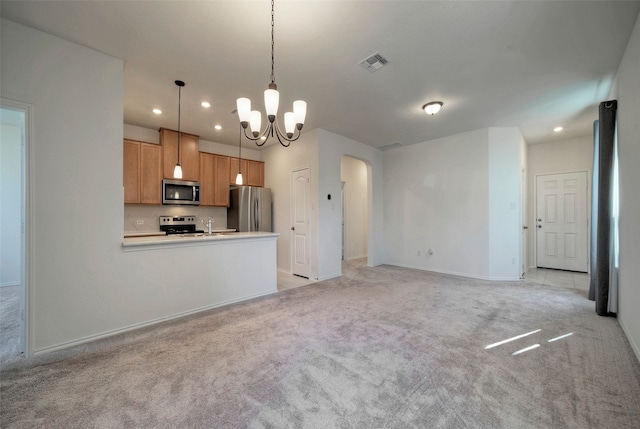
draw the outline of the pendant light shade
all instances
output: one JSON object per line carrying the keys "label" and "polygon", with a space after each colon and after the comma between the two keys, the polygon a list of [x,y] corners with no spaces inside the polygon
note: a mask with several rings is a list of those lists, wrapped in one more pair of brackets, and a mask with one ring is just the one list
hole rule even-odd
{"label": "pendant light shade", "polygon": [[179,90],[178,116],[178,143],[177,148],[178,154],[177,163],[174,169],[173,177],[176,179],[182,179],[183,177],[182,169],[180,163],[180,149],[181,141],[180,124],[181,110],[180,112],[181,102],[181,90],[185,85],[184,81],[176,80],[175,83],[178,86]]}
{"label": "pendant light shade", "polygon": [[177,164],[174,169],[173,176],[176,179],[182,179],[183,175],[182,174],[182,169],[180,165],[181,164]]}

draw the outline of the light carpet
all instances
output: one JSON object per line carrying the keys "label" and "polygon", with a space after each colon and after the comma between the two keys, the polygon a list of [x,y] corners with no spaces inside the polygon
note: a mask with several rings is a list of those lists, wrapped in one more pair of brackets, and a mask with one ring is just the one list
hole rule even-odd
{"label": "light carpet", "polygon": [[[0,427],[7,428],[206,428],[640,428],[640,366],[615,318],[599,318],[583,292],[525,282],[489,282],[387,266],[371,268],[356,264],[346,266],[342,277],[305,286],[122,335],[66,351],[23,360],[2,370]],[[540,329],[531,335],[486,350],[485,346]],[[512,353],[536,344],[540,347],[516,355]]]}

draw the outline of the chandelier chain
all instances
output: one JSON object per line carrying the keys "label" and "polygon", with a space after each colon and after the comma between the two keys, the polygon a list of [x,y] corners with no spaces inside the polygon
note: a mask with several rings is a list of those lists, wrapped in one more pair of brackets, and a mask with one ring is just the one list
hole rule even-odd
{"label": "chandelier chain", "polygon": [[271,82],[275,84],[274,63],[274,0],[272,0],[271,3],[271,58]]}

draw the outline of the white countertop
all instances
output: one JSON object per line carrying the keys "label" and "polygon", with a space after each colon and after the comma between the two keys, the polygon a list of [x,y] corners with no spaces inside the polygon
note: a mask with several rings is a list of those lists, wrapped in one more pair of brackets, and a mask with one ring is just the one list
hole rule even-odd
{"label": "white countertop", "polygon": [[279,233],[265,232],[219,232],[210,236],[206,234],[197,236],[177,234],[175,235],[167,235],[125,236],[123,240],[123,247],[130,250],[148,248],[182,247],[186,246],[212,244],[221,244],[226,242],[241,241],[252,239],[263,239],[271,237],[275,238],[279,236]]}

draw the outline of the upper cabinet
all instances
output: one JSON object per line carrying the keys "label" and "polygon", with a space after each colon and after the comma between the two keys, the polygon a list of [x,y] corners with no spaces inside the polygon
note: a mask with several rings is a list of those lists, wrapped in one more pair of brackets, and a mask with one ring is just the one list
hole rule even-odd
{"label": "upper cabinet", "polygon": [[230,164],[229,185],[235,185],[237,173],[241,171],[243,175],[243,179],[247,173],[247,159],[242,159],[231,157],[230,160]]}
{"label": "upper cabinet", "polygon": [[[198,181],[200,177],[199,137],[194,135],[181,133],[180,146],[180,164],[182,168],[183,174],[182,180],[191,181]],[[160,143],[163,148],[163,153],[164,163],[163,174],[164,178],[171,179],[173,178],[174,169],[178,161],[178,132],[161,127],[160,131]]]}
{"label": "upper cabinet", "polygon": [[123,182],[124,186],[124,203],[153,204],[162,204],[162,195],[161,191],[162,183],[162,149],[159,145],[124,139],[124,146]]}
{"label": "upper cabinet", "polygon": [[264,162],[259,161],[247,160],[246,185],[251,186],[264,187]]}
{"label": "upper cabinet", "polygon": [[239,170],[242,173],[244,183],[243,184],[247,186],[264,187],[264,162],[244,159],[240,159],[232,157],[230,160],[230,164],[229,185],[235,185],[236,176]]}
{"label": "upper cabinet", "polygon": [[228,183],[230,159],[228,156],[224,156],[201,152],[199,155],[200,159],[200,199],[201,206],[212,206],[227,207],[229,204],[229,183]]}

